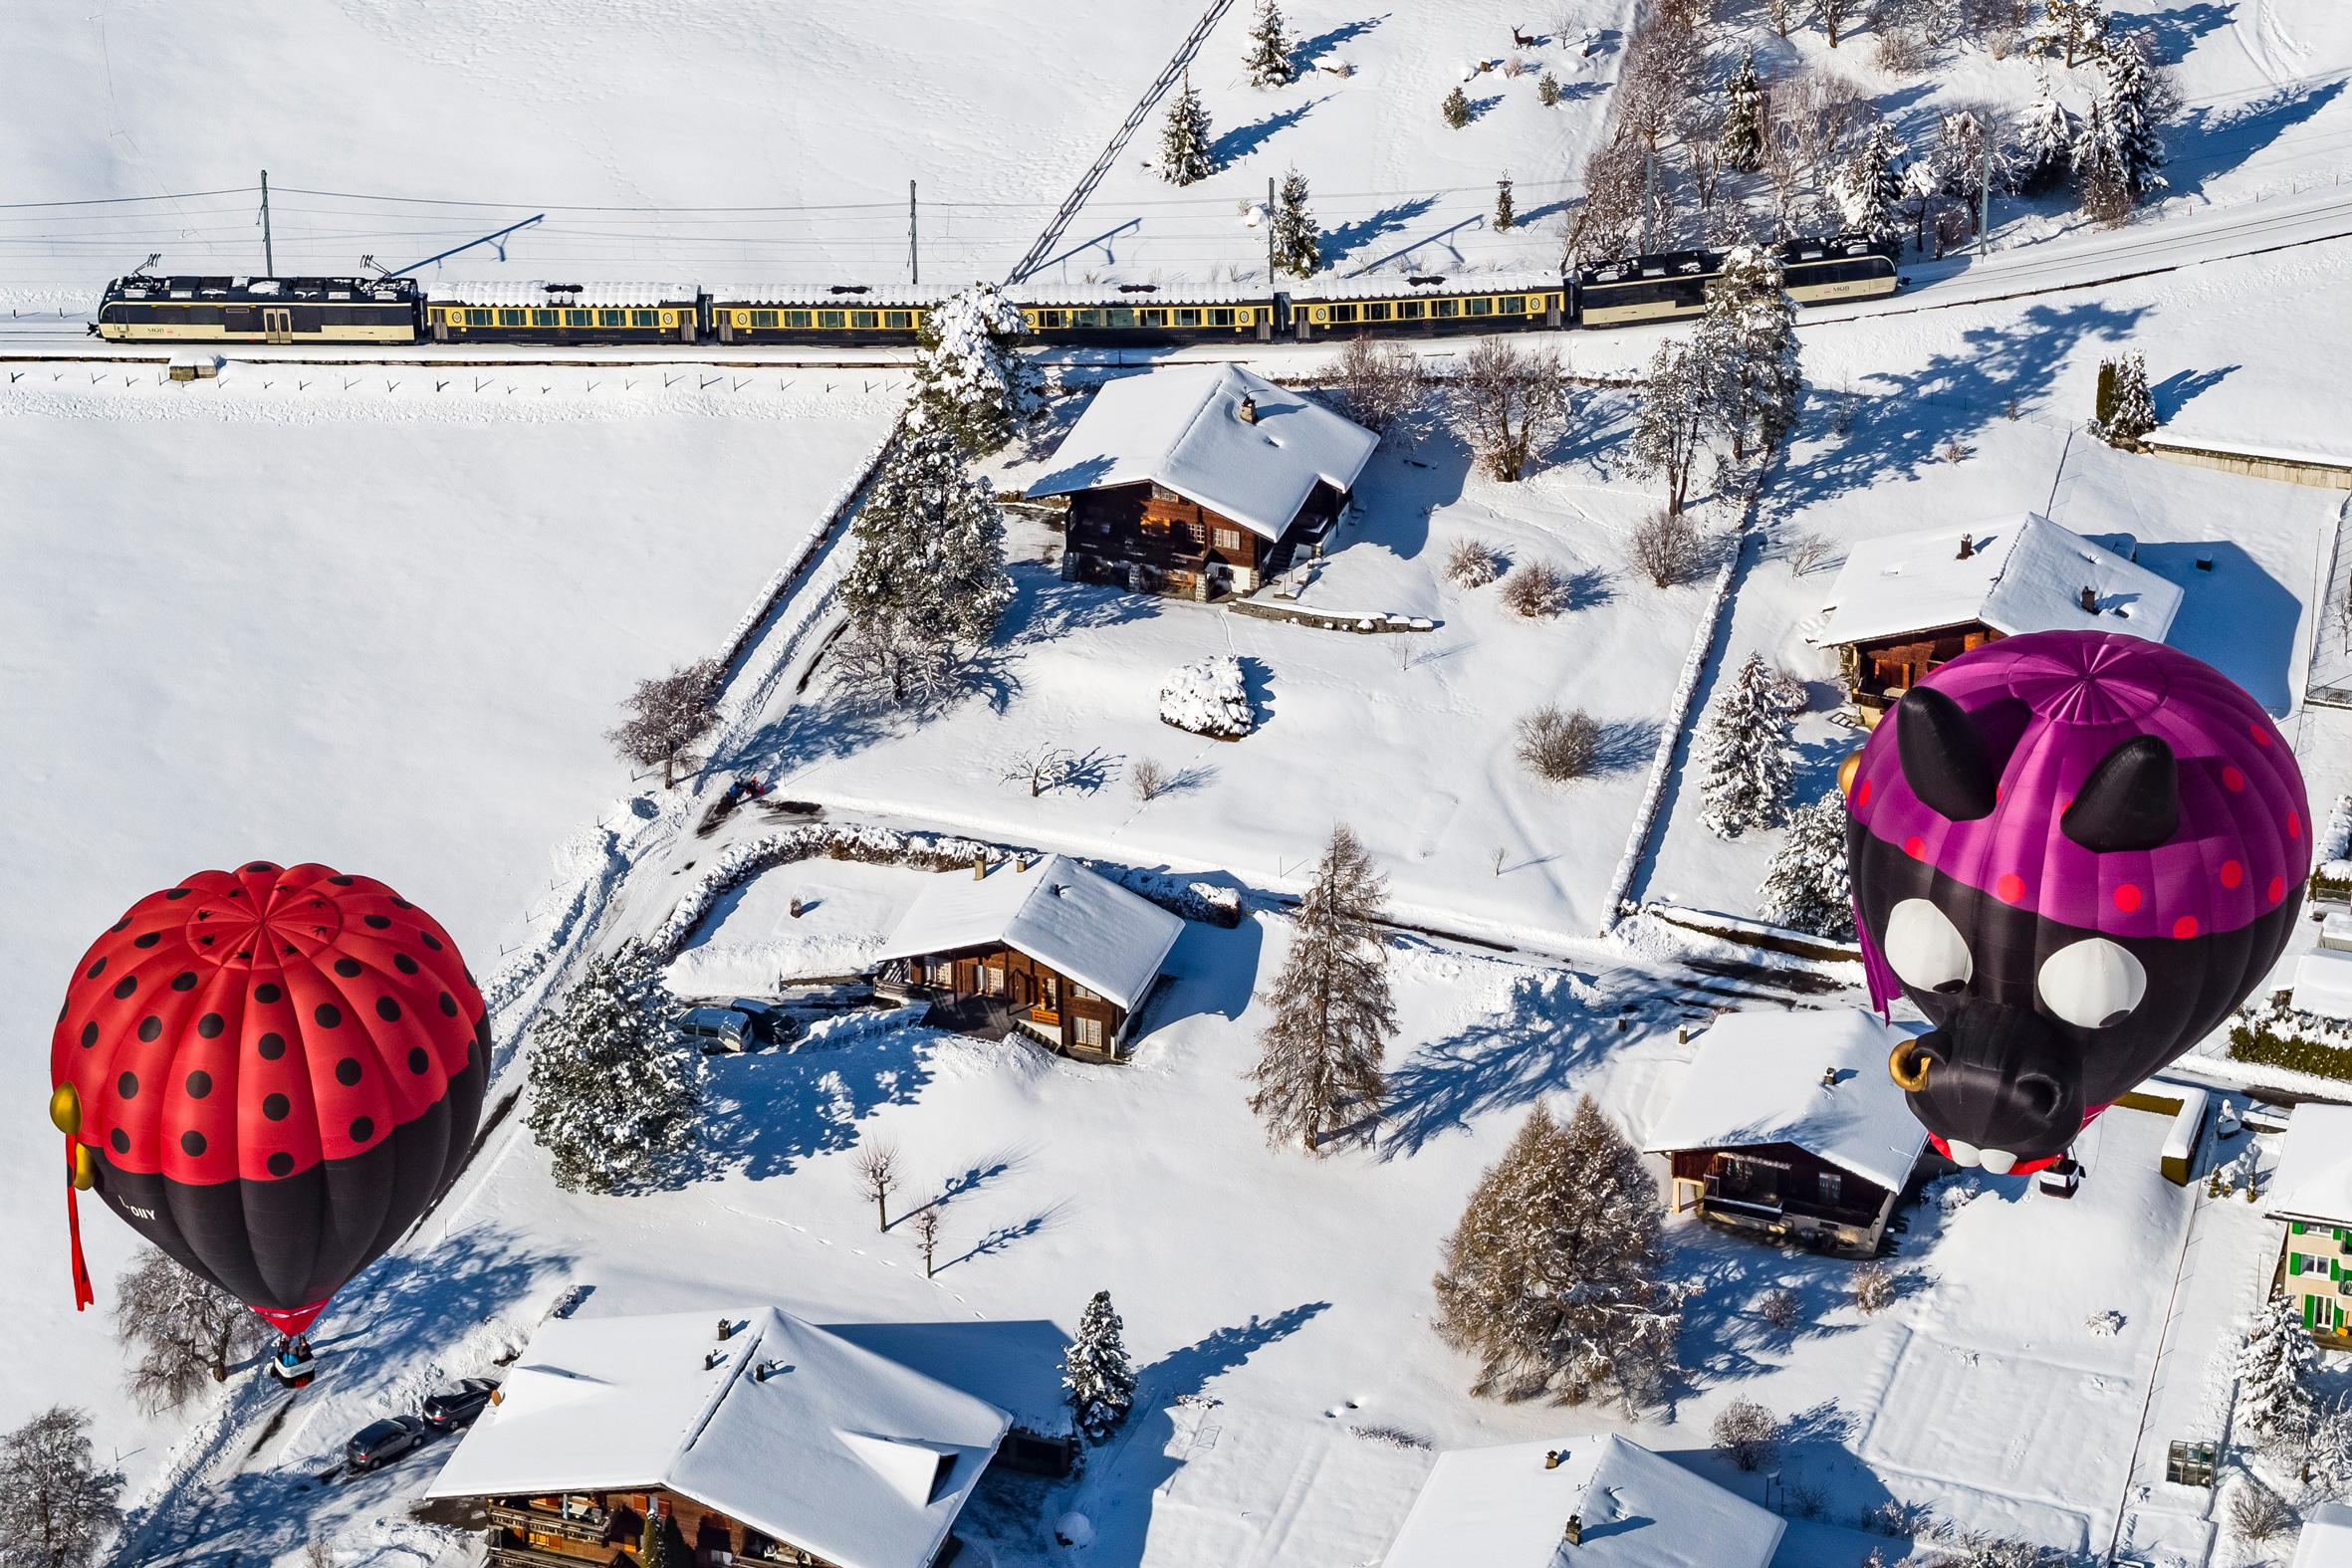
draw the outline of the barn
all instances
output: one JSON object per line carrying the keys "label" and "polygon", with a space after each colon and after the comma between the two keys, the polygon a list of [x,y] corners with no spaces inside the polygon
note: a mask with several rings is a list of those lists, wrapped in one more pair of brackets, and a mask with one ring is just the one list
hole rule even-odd
{"label": "barn", "polygon": [[1302,553],[1321,548],[1379,440],[1374,432],[1235,364],[1204,364],[1165,369],[1112,381],[1100,390],[1056,452],[1050,470],[1026,492],[1031,499],[1068,498],[1062,573],[1066,578],[1207,601],[1254,591]]}

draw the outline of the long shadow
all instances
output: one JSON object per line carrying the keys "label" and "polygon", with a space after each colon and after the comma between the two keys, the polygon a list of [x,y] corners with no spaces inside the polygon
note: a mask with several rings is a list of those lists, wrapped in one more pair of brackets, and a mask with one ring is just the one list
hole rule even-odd
{"label": "long shadow", "polygon": [[1212,158],[1218,167],[1225,168],[1258,150],[1277,134],[1295,125],[1328,99],[1317,99],[1277,112],[1249,124],[1238,126],[1219,137],[1212,143]]}
{"label": "long shadow", "polygon": [[1344,258],[1353,250],[1385,236],[1426,215],[1436,204],[1436,197],[1418,196],[1394,203],[1367,217],[1337,226],[1326,232],[1323,251],[1325,257],[1334,263]]}
{"label": "long shadow", "polygon": [[908,1025],[879,1029],[838,1026],[813,1035],[794,1050],[712,1058],[714,1066],[707,1088],[700,1160],[682,1162],[671,1186],[737,1173],[757,1180],[789,1174],[814,1156],[847,1148],[859,1141],[858,1123],[882,1106],[912,1102],[931,1078],[930,1059],[940,1037],[934,1030]]}
{"label": "long shadow", "polygon": [[2243,367],[2235,364],[2208,369],[2178,371],[2158,382],[2150,389],[2159,424],[2173,418],[2193,400]]}
{"label": "long shadow", "polygon": [[2163,171],[2173,195],[2202,196],[2208,183],[2242,166],[2250,158],[2314,116],[2344,91],[2345,81],[2341,80],[2283,88],[2268,97],[2239,106],[2200,106],[2162,128],[2171,155]]}
{"label": "long shadow", "polygon": [[[2289,711],[2300,685],[2294,661],[2296,627],[2302,611],[2298,596],[2234,542],[2219,541],[2193,544],[2144,544],[2139,547],[2138,562],[2184,588],[2183,602],[2165,640],[2209,662],[2242,686],[2268,712],[2281,718]],[[2211,560],[2211,570],[2197,569],[2200,559]]]}
{"label": "long shadow", "polygon": [[1157,597],[1080,581],[1065,580],[1042,567],[1031,565],[1012,568],[1015,596],[998,628],[998,644],[1009,647],[1057,640],[1077,631],[1127,624],[1155,617],[1161,612]]}
{"label": "long shadow", "polygon": [[2238,5],[2201,0],[2197,3],[2131,17],[2129,27],[2150,34],[2153,45],[2155,63],[2171,65],[2182,61],[2198,41],[2236,22]]}
{"label": "long shadow", "polygon": [[1443,1134],[1464,1130],[1474,1118],[1493,1112],[1513,1110],[1567,1087],[1576,1074],[1599,1064],[1615,1040],[1614,1017],[1597,1013],[1571,977],[1557,970],[1519,977],[1504,1008],[1412,1052],[1389,1077],[1383,1159],[1412,1155]]}
{"label": "long shadow", "polygon": [[828,1324],[823,1327],[865,1349],[1000,1406],[1025,1426],[1051,1431],[1066,1425],[1068,1414],[1060,1389],[1060,1363],[1069,1338],[1053,1321],[1017,1320]]}
{"label": "long shadow", "polygon": [[1294,66],[1302,73],[1317,68],[1325,56],[1340,46],[1365,36],[1387,19],[1387,12],[1377,16],[1344,24],[1298,41],[1294,47],[1292,58]]}

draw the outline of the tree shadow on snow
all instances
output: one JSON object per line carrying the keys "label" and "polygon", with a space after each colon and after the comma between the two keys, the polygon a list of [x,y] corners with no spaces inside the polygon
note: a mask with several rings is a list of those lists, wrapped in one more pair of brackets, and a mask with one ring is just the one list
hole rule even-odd
{"label": "tree shadow on snow", "polygon": [[1282,131],[1295,125],[1328,99],[1316,99],[1270,114],[1259,120],[1234,128],[1216,139],[1212,145],[1212,158],[1220,168],[1224,168],[1255,152]]}
{"label": "tree shadow on snow", "polygon": [[1428,213],[1436,204],[1436,197],[1418,196],[1393,203],[1367,217],[1339,225],[1325,233],[1322,255],[1334,264],[1358,249],[1403,228]]}
{"label": "tree shadow on snow", "polygon": [[1302,73],[1316,69],[1327,55],[1338,47],[1367,35],[1388,18],[1388,12],[1376,16],[1344,24],[1298,41],[1294,47],[1292,57],[1294,67]]}
{"label": "tree shadow on snow", "polygon": [[715,1057],[706,1095],[700,1158],[680,1161],[672,1187],[736,1173],[754,1180],[788,1175],[814,1156],[850,1147],[859,1141],[859,1123],[883,1105],[911,1103],[931,1078],[930,1060],[941,1036],[929,1028],[902,1025],[880,1029],[844,1028],[838,1045],[820,1034],[790,1051]]}
{"label": "tree shadow on snow", "polygon": [[2243,367],[2235,364],[2201,370],[2180,370],[2153,385],[2150,392],[2160,425],[2173,418],[2193,400]]}
{"label": "tree shadow on snow", "polygon": [[2343,79],[2324,83],[2307,83],[2282,88],[2263,99],[2235,106],[2200,106],[2161,127],[2170,155],[2164,169],[2169,195],[2195,197],[2203,195],[2209,182],[2234,171],[2323,110],[2345,90]]}
{"label": "tree shadow on snow", "polygon": [[1156,617],[1161,609],[1155,596],[1062,578],[1045,568],[1031,566],[1013,569],[1016,593],[1000,624],[996,640],[1008,647],[1055,640],[1075,631],[1127,624]]}
{"label": "tree shadow on snow", "polygon": [[1603,1017],[1577,990],[1568,974],[1556,971],[1519,977],[1504,1008],[1445,1038],[1421,1045],[1389,1077],[1383,1158],[1410,1156],[1444,1133],[1462,1130],[1475,1118],[1493,1112],[1515,1110],[1567,1087],[1578,1072],[1598,1064],[1616,1038],[1614,1013]]}

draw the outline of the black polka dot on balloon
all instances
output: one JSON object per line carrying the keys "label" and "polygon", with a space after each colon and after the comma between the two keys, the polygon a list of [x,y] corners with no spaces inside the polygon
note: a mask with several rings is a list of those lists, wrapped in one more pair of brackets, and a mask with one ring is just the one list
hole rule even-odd
{"label": "black polka dot on balloon", "polygon": [[316,1020],[321,1026],[330,1028],[338,1026],[342,1020],[341,1010],[332,1004],[321,1004],[316,1008],[314,1015]]}
{"label": "black polka dot on balloon", "polygon": [[370,914],[363,917],[363,923],[369,928],[378,930],[387,929],[391,923],[387,917],[374,914]]}
{"label": "black polka dot on balloon", "polygon": [[177,901],[186,897],[193,890],[183,887],[166,890],[164,895],[167,900]]}
{"label": "black polka dot on balloon", "polygon": [[94,1046],[99,1036],[98,1026],[93,1020],[85,1024],[80,1037],[80,1042],[83,1047],[88,1048]]}
{"label": "black polka dot on balloon", "polygon": [[410,1047],[405,1058],[411,1074],[422,1075],[428,1071],[430,1064],[430,1057],[427,1051],[421,1046]]}
{"label": "black polka dot on balloon", "polygon": [[335,1070],[335,1074],[339,1082],[346,1086],[353,1086],[359,1082],[361,1075],[361,1068],[357,1058],[346,1057],[338,1061]]}
{"label": "black polka dot on balloon", "polygon": [[256,861],[248,864],[244,869],[250,873],[260,873],[273,871],[277,869],[272,863],[265,861]]}
{"label": "black polka dot on balloon", "polygon": [[421,941],[428,950],[438,952],[443,950],[443,944],[429,932],[418,932]]}
{"label": "black polka dot on balloon", "polygon": [[113,926],[109,928],[110,934],[119,932],[127,927],[130,922],[130,917],[126,914]]}
{"label": "black polka dot on balloon", "polygon": [[356,978],[362,971],[362,966],[355,959],[346,957],[337,959],[333,967],[337,975],[344,978]]}
{"label": "black polka dot on balloon", "polygon": [[133,939],[133,947],[140,949],[150,949],[159,943],[162,934],[156,932],[147,932]]}
{"label": "black polka dot on balloon", "polygon": [[353,1119],[350,1127],[350,1136],[353,1142],[364,1143],[370,1140],[373,1134],[373,1123],[370,1117],[363,1115]]}
{"label": "black polka dot on balloon", "polygon": [[120,980],[114,989],[113,994],[117,1000],[126,999],[135,992],[137,985],[136,975],[129,975]]}
{"label": "black polka dot on balloon", "polygon": [[191,1098],[200,1099],[205,1098],[211,1092],[213,1081],[210,1074],[201,1070],[190,1072],[185,1082],[186,1091]]}
{"label": "black polka dot on balloon", "polygon": [[332,884],[340,886],[349,886],[353,884],[354,879],[349,875],[335,875],[328,879]]}
{"label": "black polka dot on balloon", "polygon": [[85,971],[85,979],[96,979],[103,973],[107,966],[108,961],[106,957],[101,956]]}
{"label": "black polka dot on balloon", "polygon": [[439,1008],[444,1015],[453,1017],[457,1015],[459,1009],[454,997],[449,993],[445,991],[440,993],[437,1000]]}
{"label": "black polka dot on balloon", "polygon": [[393,895],[390,902],[398,909],[406,910],[412,907],[410,903],[398,895]]}
{"label": "black polka dot on balloon", "polygon": [[256,1002],[267,1005],[279,1002],[284,994],[277,984],[265,982],[256,986],[253,995]]}
{"label": "black polka dot on balloon", "polygon": [[207,1146],[206,1140],[200,1132],[188,1131],[181,1136],[180,1144],[185,1154],[191,1158],[203,1155]]}
{"label": "black polka dot on balloon", "polygon": [[206,1039],[217,1038],[225,1029],[225,1021],[221,1014],[214,1012],[206,1012],[198,1019],[196,1030],[199,1036]]}
{"label": "black polka dot on balloon", "polygon": [[394,966],[401,974],[412,976],[418,973],[419,967],[416,961],[406,953],[399,953],[394,956]]}
{"label": "black polka dot on balloon", "polygon": [[270,1176],[282,1178],[292,1173],[295,1164],[294,1157],[289,1153],[281,1151],[270,1155],[265,1163]]}
{"label": "black polka dot on balloon", "polygon": [[401,1009],[397,1001],[389,996],[376,999],[375,1009],[379,1017],[385,1021],[397,1021],[401,1015]]}
{"label": "black polka dot on balloon", "polygon": [[136,1030],[137,1038],[142,1042],[151,1042],[159,1037],[162,1027],[160,1018],[152,1013],[141,1019]]}
{"label": "black polka dot on balloon", "polygon": [[280,1121],[285,1119],[290,1112],[291,1107],[289,1097],[280,1093],[274,1093],[265,1097],[262,1106],[264,1116],[271,1121]]}
{"label": "black polka dot on balloon", "polygon": [[129,1140],[126,1133],[120,1128],[116,1128],[110,1134],[110,1144],[118,1154],[126,1154],[130,1146]]}
{"label": "black polka dot on balloon", "polygon": [[284,1055],[286,1048],[286,1042],[281,1034],[273,1031],[264,1033],[257,1042],[258,1053],[264,1060],[275,1060]]}
{"label": "black polka dot on balloon", "polygon": [[135,1073],[126,1071],[118,1076],[117,1088],[119,1096],[124,1099],[135,1098],[140,1087]]}
{"label": "black polka dot on balloon", "polygon": [[186,992],[194,989],[197,984],[197,976],[192,972],[183,972],[173,978],[170,988],[176,992]]}

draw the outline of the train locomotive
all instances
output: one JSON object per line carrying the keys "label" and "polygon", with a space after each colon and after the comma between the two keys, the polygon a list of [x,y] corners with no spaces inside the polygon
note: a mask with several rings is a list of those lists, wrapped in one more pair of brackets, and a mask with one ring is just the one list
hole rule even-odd
{"label": "train locomotive", "polygon": [[[458,281],[426,287],[411,278],[153,276],[141,272],[110,283],[91,332],[109,341],[528,344],[744,343],[910,345],[947,291],[855,285],[756,289],[722,285]],[[1030,336],[1041,344],[1105,346],[1311,340],[1329,336],[1403,337],[1602,327],[1699,315],[1725,253],[1695,250],[1633,257],[1559,274],[1317,280],[1292,290],[1256,294],[1236,286],[1162,285],[1031,286],[1013,291]],[[1791,299],[1805,305],[1892,295],[1900,287],[1895,248],[1855,235],[1777,245]]]}

